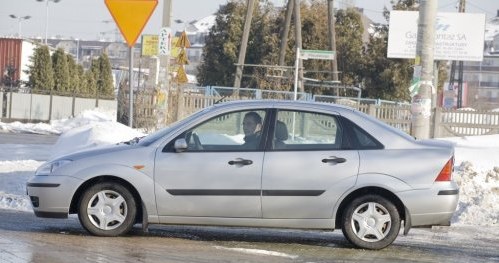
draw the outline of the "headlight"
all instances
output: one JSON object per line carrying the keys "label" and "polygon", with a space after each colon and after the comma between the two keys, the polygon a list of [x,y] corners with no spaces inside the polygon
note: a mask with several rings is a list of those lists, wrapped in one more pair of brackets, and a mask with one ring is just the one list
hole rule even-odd
{"label": "headlight", "polygon": [[56,161],[45,163],[37,169],[35,175],[48,175],[52,173],[58,169],[59,168],[73,161],[71,160],[58,160]]}

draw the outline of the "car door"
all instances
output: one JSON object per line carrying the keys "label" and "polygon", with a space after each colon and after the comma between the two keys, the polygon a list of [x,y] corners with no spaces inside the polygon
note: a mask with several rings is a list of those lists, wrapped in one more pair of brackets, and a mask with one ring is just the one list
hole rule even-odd
{"label": "car door", "polygon": [[[232,112],[217,116],[206,121],[195,127],[186,129],[183,133],[156,154],[155,163],[155,174],[157,205],[159,216],[225,217],[252,218],[261,217],[261,173],[263,162],[263,136],[258,137],[258,143],[252,148],[245,145],[242,123],[246,115],[250,112],[257,113],[263,121],[266,116],[265,110]],[[186,143],[187,148],[179,152],[174,148],[175,141]]]}
{"label": "car door", "polygon": [[359,165],[359,153],[355,150],[343,150],[343,130],[339,123],[337,116],[304,111],[288,110],[277,110],[272,142],[268,144],[269,149],[266,153],[262,176],[262,208],[263,218],[287,218],[292,219],[315,218],[330,218],[335,203],[344,192],[355,184]]}

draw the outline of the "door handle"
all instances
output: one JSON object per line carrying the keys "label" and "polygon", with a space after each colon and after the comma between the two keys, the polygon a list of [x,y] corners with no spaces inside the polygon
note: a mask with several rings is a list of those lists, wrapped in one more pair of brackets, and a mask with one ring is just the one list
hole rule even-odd
{"label": "door handle", "polygon": [[252,160],[242,159],[238,159],[236,160],[232,160],[227,163],[230,165],[250,165],[254,162]]}
{"label": "door handle", "polygon": [[345,158],[341,158],[333,156],[331,156],[331,157],[323,159],[322,160],[323,163],[342,163],[346,162],[346,159]]}

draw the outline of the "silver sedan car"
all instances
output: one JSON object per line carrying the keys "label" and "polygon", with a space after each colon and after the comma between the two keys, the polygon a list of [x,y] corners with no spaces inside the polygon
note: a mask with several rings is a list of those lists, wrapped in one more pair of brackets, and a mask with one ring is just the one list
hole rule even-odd
{"label": "silver sedan car", "polygon": [[381,249],[394,242],[403,225],[404,235],[413,227],[448,225],[457,205],[459,189],[452,177],[454,148],[451,144],[432,140],[416,140],[406,134],[356,110],[338,105],[290,101],[237,101],[212,106],[150,135],[127,143],[74,153],[46,162],[27,183],[27,189],[35,214],[40,217],[65,218],[70,214],[77,214],[83,227],[92,234],[99,236],[115,236],[127,234],[134,224],[141,223],[145,230],[149,224],[175,224],[288,228],[326,230],[341,229],[346,239],[357,247],[371,249]]}

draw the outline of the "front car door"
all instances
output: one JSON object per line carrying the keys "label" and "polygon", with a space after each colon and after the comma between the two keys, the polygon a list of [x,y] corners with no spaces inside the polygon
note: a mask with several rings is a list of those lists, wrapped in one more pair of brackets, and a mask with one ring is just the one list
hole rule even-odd
{"label": "front car door", "polygon": [[357,177],[359,164],[359,155],[357,151],[344,149],[343,132],[337,115],[294,110],[277,110],[274,125],[272,143],[268,144],[269,149],[266,153],[262,176],[262,208],[263,218],[297,219],[314,218],[332,218],[334,204],[346,190],[354,185]]}
{"label": "front car door", "polygon": [[[262,124],[266,120],[266,110],[255,110],[224,113],[185,130],[165,147],[157,152],[155,162],[155,172],[157,207],[160,216],[218,217],[245,218],[252,218],[261,217],[261,174],[263,162],[263,136],[257,137],[257,143],[252,146],[248,146],[244,139],[245,137],[242,124],[248,113],[260,115]],[[177,139],[185,139],[188,148],[181,152],[176,152],[174,145]]]}

